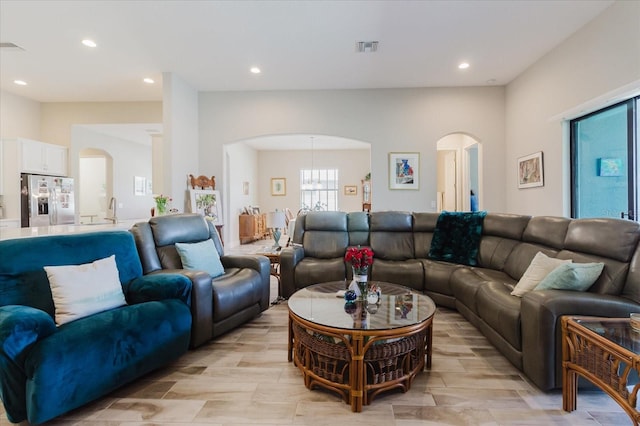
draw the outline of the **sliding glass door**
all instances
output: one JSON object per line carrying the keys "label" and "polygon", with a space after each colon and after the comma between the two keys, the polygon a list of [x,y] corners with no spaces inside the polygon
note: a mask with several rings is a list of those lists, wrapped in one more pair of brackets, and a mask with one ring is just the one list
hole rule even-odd
{"label": "sliding glass door", "polygon": [[637,208],[638,198],[637,143],[637,111],[638,97],[579,118],[571,121],[572,207],[572,217],[578,218],[595,217],[612,217],[638,220]]}

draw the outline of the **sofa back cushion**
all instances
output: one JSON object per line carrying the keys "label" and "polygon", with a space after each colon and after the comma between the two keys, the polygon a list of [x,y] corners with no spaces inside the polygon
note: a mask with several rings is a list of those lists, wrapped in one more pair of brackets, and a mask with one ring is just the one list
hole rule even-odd
{"label": "sofa back cushion", "polygon": [[176,243],[195,243],[212,239],[219,256],[223,256],[224,252],[222,246],[219,236],[214,226],[202,216],[198,214],[179,214],[175,215],[170,215],[154,217],[149,220],[149,225],[153,239],[157,256],[160,266],[158,269],[182,269],[183,267],[179,254],[175,246]]}
{"label": "sofa back cushion", "polygon": [[393,260],[400,260],[413,259],[415,255],[413,235],[413,215],[408,212],[387,211],[383,212],[374,212],[370,213],[370,245],[374,252],[374,264],[376,259]]}
{"label": "sofa back cushion", "polygon": [[0,302],[0,306],[11,305],[25,305],[40,309],[54,316],[54,306],[49,283],[43,266],[81,265],[114,255],[119,275],[125,294],[129,283],[134,279],[142,275],[142,268],[132,235],[126,231],[106,231],[80,234],[36,237],[0,241]]}
{"label": "sofa back cushion", "polygon": [[349,236],[347,224],[347,214],[343,212],[327,211],[309,212],[304,217],[304,230],[302,234],[302,242],[305,253],[305,257],[313,257],[321,259],[330,259],[344,256],[346,249],[349,244]]}
{"label": "sofa back cushion", "polygon": [[585,263],[590,262],[603,262],[605,266],[597,281],[588,289],[592,293],[618,295],[622,293],[626,282],[630,264],[640,239],[640,224],[630,221],[615,219],[600,218],[600,219],[573,219],[568,227],[564,244],[564,250],[558,254],[558,258],[570,258],[577,262]]}
{"label": "sofa back cushion", "polygon": [[569,224],[564,243],[564,248],[568,250],[601,256],[617,260],[623,262],[629,262],[638,244],[640,237],[640,223],[618,219],[610,219],[602,218],[600,219],[575,219]]}
{"label": "sofa back cushion", "polygon": [[439,213],[426,212],[428,213],[413,213],[414,219],[413,229],[415,253],[416,259],[426,259],[430,249],[434,231],[436,226],[439,215]]}
{"label": "sofa back cushion", "polygon": [[513,250],[520,242],[524,231],[530,219],[530,216],[526,216],[510,214],[488,213],[484,219],[483,224],[483,234],[480,243],[478,253],[478,265],[487,268],[502,271],[505,267],[506,261]]}
{"label": "sofa back cushion", "polygon": [[369,246],[369,214],[366,212],[352,212],[347,214],[347,223],[349,235],[349,246]]}
{"label": "sofa back cushion", "polygon": [[538,244],[542,244],[549,247],[557,249],[563,249],[568,227],[572,220],[568,218],[547,216],[539,216],[537,217],[532,217],[528,222],[522,237],[522,241]]}

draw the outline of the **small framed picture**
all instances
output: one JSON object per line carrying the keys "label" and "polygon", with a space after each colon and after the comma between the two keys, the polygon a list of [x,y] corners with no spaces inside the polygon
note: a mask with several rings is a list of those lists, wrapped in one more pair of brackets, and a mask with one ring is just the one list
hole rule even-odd
{"label": "small framed picture", "polygon": [[286,195],[286,178],[271,178],[271,195],[274,196],[282,196]]}
{"label": "small framed picture", "polygon": [[542,151],[518,158],[518,189],[544,186],[543,169],[543,153]]}
{"label": "small framed picture", "polygon": [[415,152],[415,153],[406,152],[402,153],[389,153],[389,189],[395,190],[400,189],[406,189],[419,190],[419,153]]}
{"label": "small framed picture", "polygon": [[344,195],[350,196],[354,196],[357,195],[357,186],[355,185],[345,185],[344,188]]}
{"label": "small framed picture", "polygon": [[623,162],[622,158],[599,158],[599,164],[598,175],[605,177],[616,177],[623,176]]}

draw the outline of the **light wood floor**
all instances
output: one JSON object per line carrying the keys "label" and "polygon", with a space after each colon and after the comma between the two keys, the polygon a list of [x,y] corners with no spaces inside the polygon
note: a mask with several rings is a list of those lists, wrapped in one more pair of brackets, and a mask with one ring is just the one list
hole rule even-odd
{"label": "light wood floor", "polygon": [[[579,392],[577,411],[568,414],[561,410],[561,392],[543,393],[530,383],[471,325],[456,312],[448,309],[438,309],[434,321],[433,368],[419,375],[408,393],[394,392],[379,397],[361,413],[352,413],[349,406],[334,394],[319,390],[310,391],[304,387],[301,374],[287,359],[287,305],[283,303],[271,308],[253,321],[195,350],[190,351],[174,363],[134,382],[91,404],[53,421],[47,425],[129,426],[154,425],[301,425],[323,425],[338,426],[353,424],[389,426],[440,425],[626,425],[631,424],[625,413],[602,392]],[[272,277],[272,296],[277,296],[277,281]],[[0,424],[9,424],[3,413]],[[238,251],[249,251],[251,247],[241,247]]]}

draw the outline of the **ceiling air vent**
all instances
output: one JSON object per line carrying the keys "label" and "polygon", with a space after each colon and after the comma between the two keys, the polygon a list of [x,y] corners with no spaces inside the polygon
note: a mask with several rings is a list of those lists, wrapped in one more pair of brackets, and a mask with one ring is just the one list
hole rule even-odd
{"label": "ceiling air vent", "polygon": [[372,53],[377,51],[378,47],[378,41],[358,41],[360,42],[356,42],[356,51],[360,53]]}
{"label": "ceiling air vent", "polygon": [[18,51],[24,51],[24,49],[17,45],[13,43],[7,42],[0,42],[0,49],[4,50],[5,51],[13,50]]}

